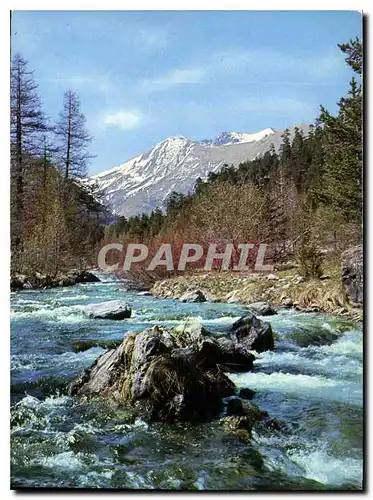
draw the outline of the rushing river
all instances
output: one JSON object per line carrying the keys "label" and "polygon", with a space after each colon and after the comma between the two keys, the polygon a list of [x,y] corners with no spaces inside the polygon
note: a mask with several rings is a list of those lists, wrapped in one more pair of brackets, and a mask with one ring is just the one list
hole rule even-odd
{"label": "rushing river", "polygon": [[[175,325],[191,317],[196,318],[218,335],[225,333],[233,321],[247,312],[244,306],[217,303],[185,304],[169,300],[140,296],[120,290],[116,281],[106,277],[106,282],[48,290],[11,293],[11,390],[12,418],[11,435],[12,485],[17,488],[27,487],[235,490],[305,489],[322,490],[361,489],[363,464],[362,351],[362,329],[351,323],[330,316],[285,311],[265,319],[271,322],[276,333],[276,350],[258,355],[253,372],[229,375],[238,387],[248,387],[257,391],[253,401],[282,422],[281,430],[256,430],[249,445],[224,433],[216,421],[194,426],[184,425],[147,424],[140,419],[129,423],[125,409],[97,400],[81,400],[66,395],[66,385],[106,350],[95,345],[83,351],[76,348],[79,343],[122,339],[126,331],[142,329],[155,324]],[[82,316],[84,305],[118,298],[125,298],[133,308],[132,319],[120,321],[88,320]]]}

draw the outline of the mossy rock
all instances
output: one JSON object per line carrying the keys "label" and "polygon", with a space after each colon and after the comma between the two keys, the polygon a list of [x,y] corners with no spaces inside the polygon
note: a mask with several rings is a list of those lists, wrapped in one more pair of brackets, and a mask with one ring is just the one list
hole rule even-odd
{"label": "mossy rock", "polygon": [[[222,399],[235,393],[235,385],[224,373],[221,368],[226,360],[226,353],[217,340],[207,335],[206,330],[193,324],[187,328],[179,329],[156,326],[140,332],[131,332],[127,334],[120,346],[104,354],[70,386],[70,393],[81,396],[98,395],[112,399],[126,405],[139,409],[143,417],[149,420],[172,421],[201,421],[210,419],[222,410]],[[250,353],[249,360],[251,364],[254,358]]]}
{"label": "mossy rock", "polygon": [[233,435],[242,441],[249,441],[251,437],[252,427],[252,422],[249,417],[243,416],[238,417],[236,416],[229,416],[221,418],[219,422],[223,427],[226,433]]}

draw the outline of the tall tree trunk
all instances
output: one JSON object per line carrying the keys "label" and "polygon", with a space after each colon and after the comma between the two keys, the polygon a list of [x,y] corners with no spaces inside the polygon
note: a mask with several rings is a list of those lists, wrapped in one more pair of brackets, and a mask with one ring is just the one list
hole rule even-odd
{"label": "tall tree trunk", "polygon": [[21,74],[20,67],[18,67],[17,97],[16,138],[16,178],[15,182],[16,186],[15,201],[16,208],[15,209],[15,225],[16,223],[14,238],[15,259],[19,260],[22,249],[22,240],[21,233],[23,209],[23,168],[22,133],[22,118],[21,95]]}

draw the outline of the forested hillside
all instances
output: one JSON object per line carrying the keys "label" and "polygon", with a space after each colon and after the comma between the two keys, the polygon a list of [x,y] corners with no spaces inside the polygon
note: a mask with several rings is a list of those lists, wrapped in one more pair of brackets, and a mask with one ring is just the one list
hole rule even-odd
{"label": "forested hillside", "polygon": [[105,230],[105,242],[118,241],[122,243],[135,242],[147,243],[152,248],[158,248],[161,243],[172,243],[175,254],[184,242],[207,244],[213,242],[222,246],[227,243],[262,242],[270,245],[270,255],[275,262],[294,257],[298,260],[304,275],[318,277],[322,272],[322,264],[325,254],[332,258],[339,258],[340,253],[348,246],[361,241],[362,235],[362,85],[360,79],[362,71],[362,43],[357,38],[338,47],[346,54],[346,62],[356,75],[351,79],[349,92],[338,102],[338,113],[335,117],[323,107],[306,137],[297,129],[292,140],[287,130],[282,136],[282,145],[278,154],[273,149],[260,158],[241,164],[237,168],[226,165],[219,173],[211,173],[206,181],[197,178],[194,191],[188,195],[172,192],[163,210],[157,208],[150,215],[144,214],[127,219],[123,217]]}
{"label": "forested hillside", "polygon": [[293,137],[285,130],[279,153],[273,148],[262,156],[234,167],[227,165],[219,172],[210,174],[206,181],[196,179],[194,191],[187,195],[175,192],[170,195],[165,207],[159,207],[151,213],[129,218],[119,217],[116,223],[105,227],[106,210],[93,194],[93,187],[81,182],[86,175],[91,154],[89,150],[91,139],[86,129],[85,120],[77,94],[69,88],[62,97],[60,117],[55,124],[44,114],[36,82],[27,62],[18,54],[13,58],[11,70],[11,232],[12,272],[38,271],[52,274],[64,269],[95,263],[98,250],[105,243],[117,241],[122,243],[141,242],[155,250],[163,243],[171,243],[176,255],[184,242],[224,245],[228,243],[263,242],[269,245],[269,256],[276,262],[296,257],[306,275],[317,276],[321,274],[324,253],[336,258],[349,245],[360,242],[362,235],[362,44],[356,39],[339,46],[346,56],[346,61],[354,73],[348,93],[340,99],[336,117],[323,107],[306,137],[297,128]]}
{"label": "forested hillside", "polygon": [[68,89],[63,96],[62,109],[57,123],[53,123],[44,114],[37,84],[27,62],[18,54],[13,57],[11,70],[11,230],[12,272],[45,272],[53,275],[59,271],[75,267],[84,267],[88,262],[92,262],[97,251],[97,243],[103,238],[103,225],[105,209],[93,196],[91,191],[80,182],[81,178],[86,176],[90,154],[88,149],[91,139],[85,128],[85,118],[80,108],[80,102],[76,93]]}

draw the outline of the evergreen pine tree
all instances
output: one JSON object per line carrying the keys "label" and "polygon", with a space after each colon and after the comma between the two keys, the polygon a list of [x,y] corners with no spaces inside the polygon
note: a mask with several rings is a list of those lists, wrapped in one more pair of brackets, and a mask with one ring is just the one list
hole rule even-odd
{"label": "evergreen pine tree", "polygon": [[[325,171],[318,194],[321,201],[328,206],[336,213],[340,214],[346,222],[360,222],[362,218],[362,93],[362,87],[353,76],[348,94],[338,102],[339,111],[337,116],[333,116],[322,106],[319,121],[323,126],[323,148],[325,159]],[[342,50],[348,54],[347,62],[357,73],[361,73],[362,63],[362,46],[358,40],[349,44],[341,46]]]}

